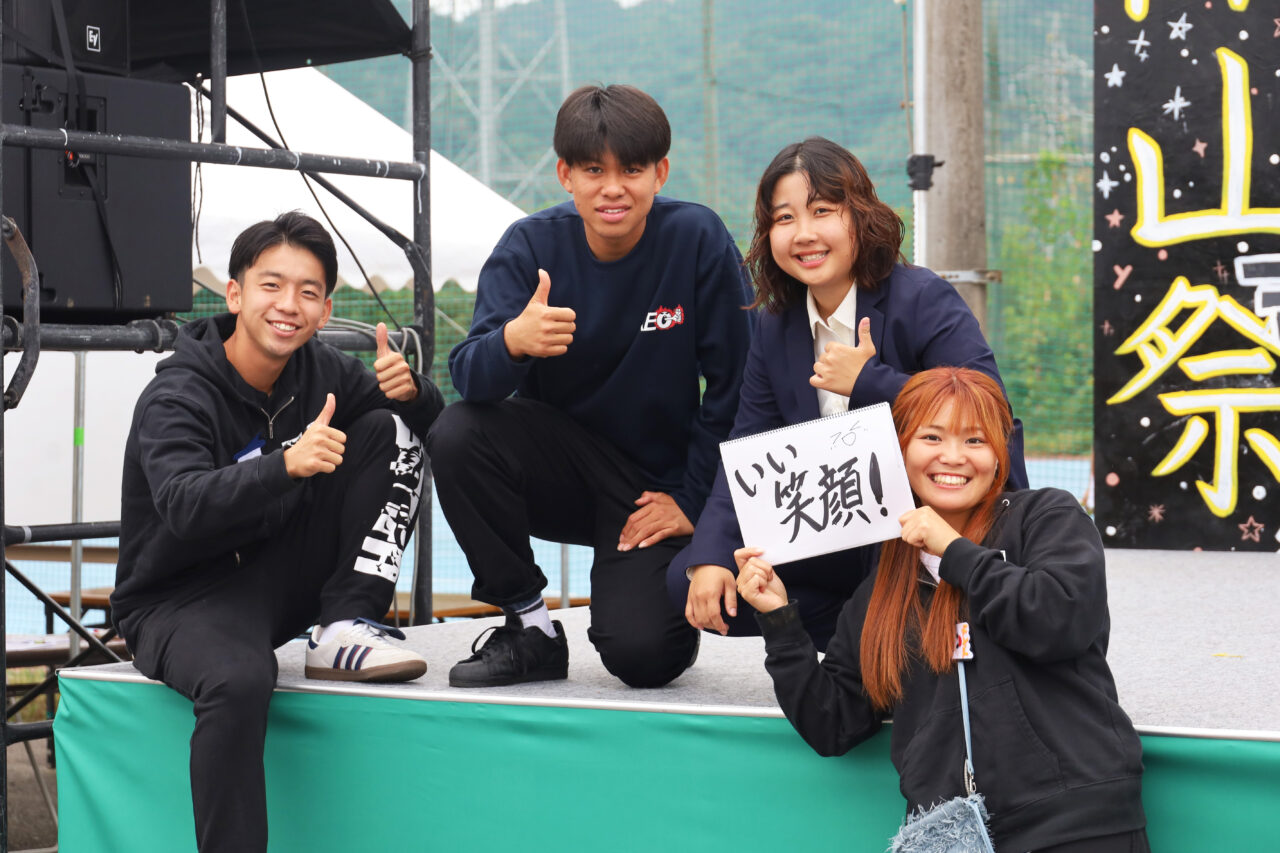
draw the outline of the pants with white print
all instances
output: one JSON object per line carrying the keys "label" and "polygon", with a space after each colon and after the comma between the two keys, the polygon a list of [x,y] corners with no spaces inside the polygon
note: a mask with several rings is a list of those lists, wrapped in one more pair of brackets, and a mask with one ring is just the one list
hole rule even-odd
{"label": "pants with white print", "polygon": [[333,473],[316,475],[300,486],[308,491],[300,507],[274,537],[239,550],[240,565],[209,590],[204,583],[196,593],[129,613],[120,626],[141,673],[164,682],[193,701],[196,722],[191,741],[191,781],[197,842],[201,853],[266,851],[267,819],[263,755],[268,706],[278,674],[275,650],[313,625],[360,617],[382,621],[391,603],[402,554],[419,509],[424,457],[420,440],[390,410],[374,410],[349,425],[343,460]]}

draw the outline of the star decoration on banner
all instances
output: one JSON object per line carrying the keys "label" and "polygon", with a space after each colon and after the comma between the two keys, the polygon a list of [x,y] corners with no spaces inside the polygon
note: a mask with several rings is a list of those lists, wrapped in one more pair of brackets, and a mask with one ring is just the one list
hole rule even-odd
{"label": "star decoration on banner", "polygon": [[[1149,472],[1172,454],[1153,438],[1173,428],[1159,397],[1171,391],[1193,394],[1265,387],[1280,394],[1280,370],[1255,377],[1223,324],[1205,326],[1204,336],[1187,328],[1186,314],[1198,311],[1197,321],[1210,313],[1203,303],[1189,300],[1185,288],[1208,292],[1220,319],[1262,310],[1238,279],[1240,257],[1280,251],[1280,242],[1267,233],[1264,205],[1280,214],[1280,52],[1280,0],[1191,0],[1161,4],[1148,0],[1093,2],[1094,139],[1079,164],[1089,163],[1095,185],[1088,238],[1093,260],[1088,278],[1094,300],[1093,324],[1094,369],[1103,388],[1124,384],[1126,397],[1110,407],[1095,400],[1098,434],[1107,436],[1097,455],[1097,521],[1105,539],[1130,546],[1271,551],[1280,548],[1280,513],[1268,504],[1277,496],[1277,483],[1257,474],[1257,456],[1240,435],[1209,433],[1222,447],[1216,490],[1208,490],[1202,450],[1189,454],[1191,434],[1181,438],[1182,470],[1173,477],[1155,478]],[[1203,359],[1225,376],[1208,381],[1180,375],[1177,361],[1159,346],[1171,334],[1191,353],[1213,352]],[[1144,340],[1163,356],[1158,366],[1144,361],[1145,375],[1133,367],[1132,349],[1116,350],[1124,340]],[[1280,423],[1249,423],[1280,437]],[[1268,15],[1272,15],[1273,45],[1265,43]],[[1226,471],[1227,457],[1241,469]]]}
{"label": "star decoration on banner", "polygon": [[1174,120],[1181,120],[1181,111],[1193,104],[1182,96],[1180,86],[1175,86],[1175,96],[1163,105],[1163,111],[1166,115],[1171,113]]}
{"label": "star decoration on banner", "polygon": [[1104,199],[1109,199],[1109,193],[1118,186],[1120,182],[1110,179],[1108,172],[1104,169],[1103,177],[1094,185],[1102,192]]}
{"label": "star decoration on banner", "polygon": [[1171,27],[1170,40],[1179,39],[1186,41],[1186,33],[1194,26],[1186,21],[1187,14],[1184,12],[1177,22],[1166,22],[1167,25]]}
{"label": "star decoration on banner", "polygon": [[1245,523],[1237,525],[1242,532],[1241,541],[1250,540],[1254,542],[1260,542],[1260,538],[1265,526],[1255,520],[1252,514]]}

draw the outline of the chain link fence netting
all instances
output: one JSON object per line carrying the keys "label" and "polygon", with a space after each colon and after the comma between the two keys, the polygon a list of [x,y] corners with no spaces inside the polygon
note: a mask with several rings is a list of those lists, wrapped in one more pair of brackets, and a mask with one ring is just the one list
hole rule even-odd
{"label": "chain link fence netting", "polygon": [[[911,195],[904,170],[909,144],[911,10],[890,0],[820,0],[782,7],[764,0],[658,0],[624,5],[596,0],[539,0],[496,8],[487,18],[476,3],[433,4],[432,146],[529,212],[566,198],[554,177],[550,138],[556,108],[565,91],[587,82],[631,82],[656,96],[673,124],[672,170],[663,193],[708,204],[720,214],[742,247],[749,238],[755,185],[764,167],[780,147],[808,135],[825,135],[848,147],[864,162],[881,196],[911,224]],[[1092,421],[1089,152],[1092,134],[1092,11],[1089,5],[1062,1],[988,0],[984,4],[989,267],[1003,271],[1003,282],[989,288],[989,334],[1016,412],[1025,421],[1031,485],[1064,487],[1090,505]],[[380,60],[325,68],[326,73],[394,119],[408,126],[407,75],[401,62]],[[470,321],[471,295],[449,284],[438,295],[436,381],[452,396],[445,357]],[[477,107],[485,84],[502,109],[487,115]],[[435,562],[440,580],[456,572],[442,552]],[[480,136],[481,126],[493,128],[491,145]]]}
{"label": "chain link fence netting", "polygon": [[[432,2],[432,147],[529,213],[567,198],[556,180],[550,142],[555,113],[564,93],[583,83],[631,82],[661,102],[672,124],[671,176],[663,194],[704,203],[719,212],[742,248],[749,237],[756,181],[780,147],[809,135],[824,135],[848,147],[864,162],[882,198],[907,220],[910,258],[911,195],[907,182],[912,5],[885,0],[816,0],[783,6],[768,0],[540,0],[496,4],[486,13],[480,0]],[[1031,485],[1065,487],[1089,504],[1092,422],[1089,152],[1092,134],[1092,7],[1068,0],[985,0],[988,266],[1003,272],[1003,282],[989,289],[989,334],[1016,412],[1025,423]],[[399,56],[323,68],[325,73],[406,129],[410,128],[410,64]],[[436,296],[436,356],[429,373],[451,401],[457,397],[447,372],[447,354],[469,326],[473,297],[450,281]],[[468,592],[471,574],[433,500],[434,580],[437,592]],[[569,570],[573,595],[586,595],[590,554],[543,544],[537,554],[555,592],[561,563]],[[335,315],[372,324],[387,318],[381,307],[354,283],[335,292]],[[392,316],[402,324],[412,320],[412,297],[407,289],[381,293]],[[201,291],[191,317],[222,310],[221,297]],[[408,21],[410,0],[395,0]],[[400,586],[407,588],[412,566],[406,565]]]}

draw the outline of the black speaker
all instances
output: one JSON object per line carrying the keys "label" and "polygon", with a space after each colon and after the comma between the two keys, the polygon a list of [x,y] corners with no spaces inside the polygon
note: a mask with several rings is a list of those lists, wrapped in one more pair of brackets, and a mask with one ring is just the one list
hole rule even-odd
{"label": "black speaker", "polygon": [[[21,148],[8,144],[3,147],[3,213],[15,219],[30,245],[40,273],[41,317],[54,322],[111,322],[188,310],[192,307],[191,260],[190,167],[186,161]],[[188,140],[190,136],[190,95],[183,85],[104,75],[82,74],[84,109],[71,105],[81,130]],[[66,71],[7,64],[3,67],[3,123],[50,129],[67,127],[68,104]],[[10,254],[5,249],[3,301],[6,314],[22,315],[21,279]],[[121,290],[116,293],[112,248],[119,263]],[[99,203],[106,214],[105,229]]]}
{"label": "black speaker", "polygon": [[77,69],[124,75],[130,71],[130,0],[3,0],[4,31],[3,62],[64,66],[61,43],[57,35],[53,5],[60,2],[65,16],[72,58]]}

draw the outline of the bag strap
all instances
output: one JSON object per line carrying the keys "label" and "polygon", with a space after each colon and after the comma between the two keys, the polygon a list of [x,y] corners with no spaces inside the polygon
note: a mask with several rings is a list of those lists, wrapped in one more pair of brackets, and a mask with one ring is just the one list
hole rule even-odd
{"label": "bag strap", "polygon": [[966,793],[972,795],[977,792],[972,761],[971,734],[965,670],[963,661],[958,661],[957,665],[965,743],[966,756],[963,769]]}

